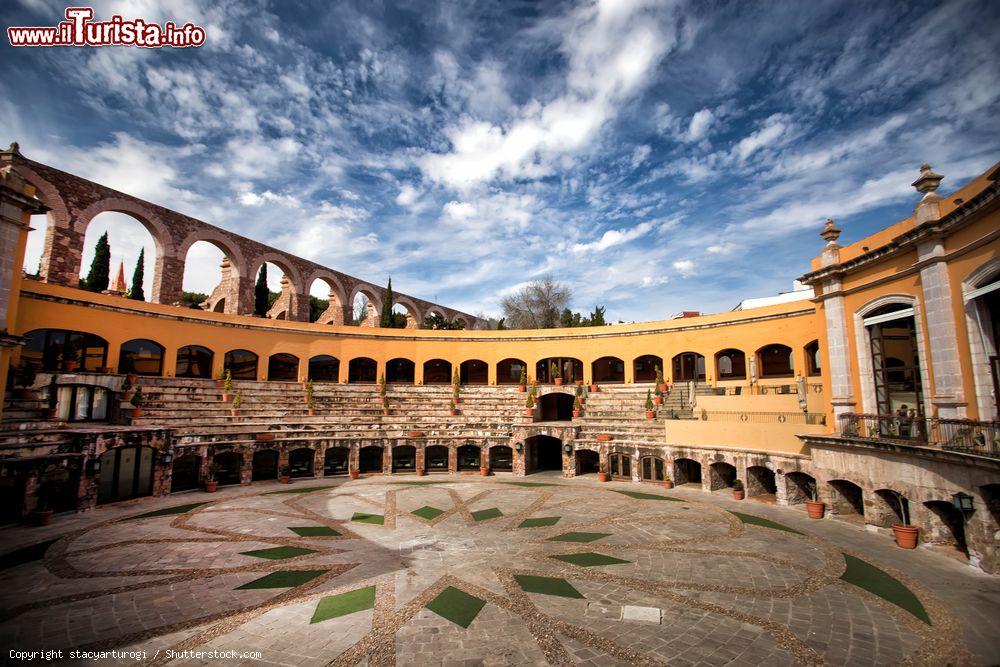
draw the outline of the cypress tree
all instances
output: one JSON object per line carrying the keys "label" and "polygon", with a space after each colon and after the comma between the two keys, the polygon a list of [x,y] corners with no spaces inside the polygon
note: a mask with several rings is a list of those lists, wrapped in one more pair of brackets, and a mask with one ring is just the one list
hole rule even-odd
{"label": "cypress tree", "polygon": [[392,328],[394,325],[394,319],[392,310],[394,297],[392,288],[391,277],[390,275],[385,295],[380,316],[380,328]]}
{"label": "cypress tree", "polygon": [[262,317],[266,317],[268,309],[269,296],[269,292],[267,284],[267,266],[265,262],[260,268],[255,286],[254,301],[254,312],[256,316]]}
{"label": "cypress tree", "polygon": [[132,278],[132,284],[127,298],[135,300],[145,301],[143,285],[144,279],[144,248],[142,248],[135,267]]}
{"label": "cypress tree", "polygon": [[85,289],[99,293],[107,290],[109,285],[110,262],[111,254],[107,231],[99,238],[95,248],[95,254],[90,269],[83,285]]}

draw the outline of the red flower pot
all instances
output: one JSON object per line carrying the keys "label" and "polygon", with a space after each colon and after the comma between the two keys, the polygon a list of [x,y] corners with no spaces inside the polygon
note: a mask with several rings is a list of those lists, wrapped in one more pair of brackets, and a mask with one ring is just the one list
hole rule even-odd
{"label": "red flower pot", "polygon": [[599,386],[596,384],[591,384],[589,388],[590,392],[599,392]]}
{"label": "red flower pot", "polygon": [[49,525],[53,512],[52,510],[36,510],[29,511],[28,517],[29,523],[33,526],[44,526]]}
{"label": "red flower pot", "polygon": [[206,481],[204,484],[204,488],[205,492],[210,493],[216,493],[218,486],[218,481]]}
{"label": "red flower pot", "polygon": [[426,475],[426,471],[423,469],[420,469],[416,470],[416,475],[419,476],[424,476]]}
{"label": "red flower pot", "polygon": [[222,402],[229,403],[232,399],[232,395],[228,393],[224,392],[221,394],[221,398]]}
{"label": "red flower pot", "polygon": [[599,482],[603,483],[608,481],[609,479],[609,473],[604,471],[600,471],[599,473],[598,471],[598,478]]}
{"label": "red flower pot", "polygon": [[230,412],[232,417],[236,417],[238,414],[238,409],[230,409]]}
{"label": "red flower pot", "polygon": [[655,411],[653,410],[646,410],[645,413],[645,417],[650,420],[654,419],[655,415]]}
{"label": "red flower pot", "polygon": [[132,411],[132,417],[133,419],[142,417],[143,413],[143,409],[141,408],[133,408]]}
{"label": "red flower pot", "polygon": [[487,467],[480,467],[480,472],[481,476],[488,476],[489,474],[490,469]]}
{"label": "red flower pot", "polygon": [[534,409],[529,408],[524,410],[524,416],[528,418],[533,418],[534,416]]}
{"label": "red flower pot", "polygon": [[557,386],[561,386],[563,383],[563,382],[562,378],[555,378],[554,380],[554,384]]}
{"label": "red flower pot", "polygon": [[664,382],[663,384],[659,384],[657,385],[661,393],[665,393],[667,390],[667,386]]}
{"label": "red flower pot", "polygon": [[736,491],[735,489],[732,493],[733,495],[733,499],[738,501],[742,501],[744,498],[745,492],[743,491]]}
{"label": "red flower pot", "polygon": [[653,399],[655,405],[662,405],[663,401],[662,396],[654,396]]}
{"label": "red flower pot", "polygon": [[279,483],[286,484],[290,484],[291,480],[290,476],[284,475],[283,476],[279,476],[278,479]]}
{"label": "red flower pot", "polygon": [[807,500],[805,503],[807,510],[808,516],[813,519],[821,519],[824,517],[825,509],[825,502]]}
{"label": "red flower pot", "polygon": [[902,548],[907,549],[913,549],[916,547],[919,535],[919,528],[915,526],[905,526],[896,524],[891,527],[893,531],[897,545]]}
{"label": "red flower pot", "polygon": [[64,372],[73,372],[77,370],[78,366],[78,361],[63,361],[61,365],[61,370]]}
{"label": "red flower pot", "polygon": [[451,409],[453,410],[450,410],[450,415],[453,416],[457,416],[459,412],[459,411],[455,409]]}
{"label": "red flower pot", "polygon": [[602,442],[610,442],[612,439],[612,435],[608,434],[599,434],[596,436],[596,440]]}
{"label": "red flower pot", "polygon": [[669,480],[664,480],[662,484],[664,488],[668,489],[672,489],[674,485],[672,481],[672,480],[667,479]]}
{"label": "red flower pot", "polygon": [[349,473],[350,478],[355,480],[359,478],[360,474],[358,470],[350,470]]}
{"label": "red flower pot", "polygon": [[518,391],[523,393],[524,392],[526,391],[526,385],[519,385],[518,390]]}
{"label": "red flower pot", "polygon": [[574,410],[573,409],[572,414],[574,418],[579,418],[581,415],[581,410]]}
{"label": "red flower pot", "polygon": [[307,411],[307,415],[310,416],[315,416],[315,409],[313,408],[308,408]]}

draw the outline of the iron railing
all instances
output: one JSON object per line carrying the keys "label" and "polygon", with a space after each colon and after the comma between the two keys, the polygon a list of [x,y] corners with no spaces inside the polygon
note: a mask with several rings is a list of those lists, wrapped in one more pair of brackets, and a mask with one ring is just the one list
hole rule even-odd
{"label": "iron railing", "polygon": [[1000,458],[1000,421],[978,421],[962,419],[925,418],[893,415],[859,414],[850,413],[839,416],[840,435],[846,437],[897,442],[991,457]]}
{"label": "iron railing", "polygon": [[697,417],[703,421],[720,421],[758,424],[762,423],[775,424],[787,423],[792,424],[807,424],[820,425],[825,424],[825,414],[821,413],[761,411],[713,411],[701,410]]}

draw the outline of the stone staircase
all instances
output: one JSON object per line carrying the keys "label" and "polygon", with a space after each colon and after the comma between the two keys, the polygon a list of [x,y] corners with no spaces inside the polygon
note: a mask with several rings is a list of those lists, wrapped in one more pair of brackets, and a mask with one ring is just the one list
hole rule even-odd
{"label": "stone staircase", "polygon": [[692,418],[691,410],[687,406],[687,387],[674,387],[664,395],[663,405],[657,407],[657,418],[647,419],[645,415],[646,392],[654,388],[653,384],[635,384],[631,385],[602,385],[599,392],[590,392],[584,406],[583,416],[573,421],[579,427],[575,442],[581,445],[594,446],[598,444],[597,436],[602,434],[611,435],[613,444],[626,445],[656,446],[664,444],[664,427],[663,420],[667,414],[674,418]]}

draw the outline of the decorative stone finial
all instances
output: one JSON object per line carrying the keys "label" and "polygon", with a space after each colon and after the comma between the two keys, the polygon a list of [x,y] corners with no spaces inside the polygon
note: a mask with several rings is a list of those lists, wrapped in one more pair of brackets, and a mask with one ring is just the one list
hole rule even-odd
{"label": "decorative stone finial", "polygon": [[911,184],[917,191],[925,195],[935,192],[939,186],[944,176],[935,173],[932,169],[930,164],[925,162],[920,166],[920,176]]}
{"label": "decorative stone finial", "polygon": [[841,231],[835,224],[832,218],[828,218],[824,227],[821,233],[821,237],[829,243],[827,244],[835,244],[840,235]]}
{"label": "decorative stone finial", "polygon": [[18,154],[20,153],[19,148],[19,143],[15,141],[12,141],[9,146],[8,151],[9,152]]}

